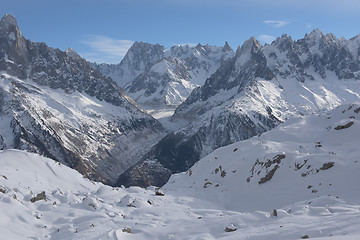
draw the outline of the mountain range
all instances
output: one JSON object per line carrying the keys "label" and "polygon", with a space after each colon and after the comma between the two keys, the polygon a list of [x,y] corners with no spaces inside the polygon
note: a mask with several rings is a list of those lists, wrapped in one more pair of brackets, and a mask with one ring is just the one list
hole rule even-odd
{"label": "mountain range", "polygon": [[129,50],[122,61],[116,65],[106,64],[94,65],[97,70],[115,80],[120,87],[141,106],[147,109],[157,108],[176,107],[188,97],[194,88],[198,87],[204,84],[205,80],[218,69],[223,62],[233,56],[234,52],[227,43],[222,47],[203,45],[199,44],[193,48],[188,45],[177,45],[168,50],[158,44],[155,45],[142,42],[135,42]]}
{"label": "mountain range", "polygon": [[261,45],[254,37],[248,40],[234,52],[227,43],[222,47],[205,45],[189,46],[174,46],[168,50],[158,44],[135,42],[121,62],[116,65],[89,63],[70,48],[65,51],[48,47],[45,43],[32,42],[23,37],[13,16],[5,15],[0,22],[0,71],[1,75],[0,102],[0,149],[14,148],[38,153],[72,167],[91,179],[113,185],[163,186],[172,174],[186,171],[196,162],[218,148],[264,133],[293,117],[319,113],[347,103],[359,101],[360,47],[359,35],[349,40],[322,33],[318,28],[301,39],[295,41],[285,34],[270,44]]}
{"label": "mountain range", "polygon": [[[325,35],[318,29],[313,31],[302,39],[293,42],[291,37],[284,35],[270,44],[263,46],[254,38],[247,40],[236,52],[234,57],[224,61],[217,71],[206,80],[203,86],[196,88],[184,102],[178,106],[171,118],[172,123],[184,126],[176,131],[169,134],[151,149],[141,161],[129,169],[119,177],[118,184],[131,185],[160,185],[165,184],[172,173],[185,171],[201,158],[218,148],[262,133],[269,130],[293,116],[312,114],[331,109],[341,104],[355,102],[360,100],[359,74],[360,60],[358,53],[360,48],[359,35],[349,40],[338,39],[332,34]],[[159,175],[167,177],[159,179]]]}
{"label": "mountain range", "polygon": [[316,29],[302,39],[294,40],[285,34],[269,44],[262,45],[254,37],[247,40],[234,52],[227,43],[221,47],[198,44],[194,46],[174,46],[167,50],[159,44],[135,42],[121,62],[115,65],[90,63],[70,48],[63,51],[49,47],[44,43],[32,42],[23,36],[13,15],[5,15],[0,22],[0,208],[2,212],[0,219],[1,238],[8,239],[251,239],[359,239],[360,195],[359,178],[360,84],[360,35],[350,39],[339,38]]}

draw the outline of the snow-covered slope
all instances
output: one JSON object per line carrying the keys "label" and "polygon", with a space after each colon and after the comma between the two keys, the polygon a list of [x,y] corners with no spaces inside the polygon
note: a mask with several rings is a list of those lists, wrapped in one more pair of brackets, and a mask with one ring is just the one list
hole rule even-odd
{"label": "snow-covered slope", "polygon": [[188,194],[219,203],[223,207],[230,210],[241,211],[268,210],[288,205],[298,201],[303,201],[320,196],[328,196],[337,197],[351,201],[360,201],[360,186],[356,183],[360,181],[360,140],[359,136],[360,128],[360,104],[343,105],[329,112],[316,115],[293,117],[272,130],[244,141],[235,143],[225,147],[219,148],[198,162],[186,172],[173,175],[163,188],[180,193],[180,189]]}
{"label": "snow-covered slope", "polygon": [[224,47],[219,47],[199,44],[195,47],[191,47],[187,45],[181,46],[174,46],[169,50],[166,51],[162,46],[136,42],[130,49],[119,65],[110,65],[106,64],[96,65],[95,68],[99,70],[104,74],[113,78],[119,85],[125,89],[126,93],[134,99],[138,104],[146,109],[156,109],[167,108],[177,106],[184,101],[189,96],[193,89],[204,84],[205,80],[218,69],[223,61],[233,56],[235,54],[227,42]]}
{"label": "snow-covered slope", "polygon": [[184,127],[168,136],[160,142],[145,156],[143,160],[123,174],[118,181],[128,184],[144,184],[144,181],[136,181],[141,174],[141,169],[145,169],[146,175],[150,175],[155,166],[161,165],[164,169],[158,169],[154,170],[154,175],[158,175],[159,170],[167,174],[164,170],[169,170],[173,173],[183,171],[192,166],[195,162],[215,149],[269,130],[292,116],[312,114],[328,110],[345,103],[360,101],[360,58],[353,53],[360,49],[359,43],[356,38],[351,40],[339,39],[330,34],[324,35],[318,29],[295,42],[285,34],[270,45],[263,46],[254,38],[247,40],[236,52],[235,56],[224,62],[221,66],[212,76],[208,78],[203,86],[194,90],[188,98],[176,110],[172,118],[173,122]]}
{"label": "snow-covered slope", "polygon": [[303,239],[347,239],[352,240],[360,238],[360,189],[358,185],[360,178],[360,164],[359,160],[360,104],[342,106],[325,114],[291,118],[289,121],[262,135],[217,150],[200,161],[185,173],[174,175],[162,190],[166,196],[156,195],[153,186],[146,189],[135,187],[125,189],[111,187],[89,181],[73,170],[65,166],[34,154],[16,150],[0,151],[0,229],[2,238],[7,239],[170,239]]}
{"label": "snow-covered slope", "polygon": [[135,163],[153,144],[161,138],[163,129],[159,122],[139,109],[133,101],[109,78],[92,69],[85,59],[80,58],[73,50],[69,49],[63,52],[58,49],[49,48],[46,44],[31,42],[22,36],[14,17],[10,15],[5,15],[0,22],[0,149],[16,148],[36,152],[57,160],[76,169],[88,177],[110,183],[114,182],[119,174]]}

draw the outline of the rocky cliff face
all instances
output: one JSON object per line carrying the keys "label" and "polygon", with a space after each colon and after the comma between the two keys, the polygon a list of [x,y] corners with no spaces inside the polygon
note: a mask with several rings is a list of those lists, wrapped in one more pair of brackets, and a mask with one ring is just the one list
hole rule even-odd
{"label": "rocky cliff face", "polygon": [[147,71],[155,64],[164,58],[165,51],[164,47],[158,44],[152,44],[141,42],[135,42],[125,55],[122,61],[118,64],[91,64],[94,68],[103,74],[112,78],[119,86],[123,88],[128,85],[137,77],[141,74]]}
{"label": "rocky cliff face", "polygon": [[5,15],[0,22],[0,101],[1,105],[0,114],[0,149],[17,148],[39,153],[75,168],[88,177],[108,183],[114,183],[119,174],[138,161],[145,152],[162,136],[163,128],[159,122],[140,110],[130,98],[125,95],[115,82],[96,71],[82,58],[70,49],[63,52],[58,49],[49,48],[46,44],[31,42],[23,37],[17,25],[15,18],[9,15]]}
{"label": "rocky cliff face", "polygon": [[194,90],[188,98],[176,110],[171,120],[175,122],[187,123],[185,127],[167,136],[161,141],[144,157],[143,161],[128,170],[120,177],[118,182],[129,185],[140,184],[151,181],[144,181],[146,174],[149,180],[155,174],[148,170],[142,175],[142,179],[136,178],[141,173],[133,174],[134,169],[148,168],[155,172],[161,169],[164,174],[160,185],[165,183],[170,174],[186,170],[199,159],[215,149],[262,133],[276,126],[294,115],[312,114],[324,110],[331,109],[341,104],[360,100],[359,73],[360,64],[358,36],[350,40],[338,39],[331,34],[324,35],[321,31],[315,30],[296,42],[284,34],[270,45],[262,46],[256,39],[251,38],[238,48],[234,57],[224,61],[218,70],[208,78],[203,86]]}

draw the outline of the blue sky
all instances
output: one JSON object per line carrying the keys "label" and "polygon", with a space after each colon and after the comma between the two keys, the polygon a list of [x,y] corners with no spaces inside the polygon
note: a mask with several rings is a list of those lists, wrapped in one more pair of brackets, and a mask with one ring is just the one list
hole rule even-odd
{"label": "blue sky", "polygon": [[350,38],[360,33],[360,1],[356,0],[229,0],[61,0],[9,0],[1,3],[0,14],[8,13],[14,15],[24,36],[32,41],[43,42],[54,48],[64,49],[71,47],[83,57],[91,61],[113,63],[119,63],[129,47],[135,41],[142,41],[152,43],[158,43],[168,48],[176,44],[198,44],[222,45],[227,41],[235,49],[246,40],[253,36],[262,43],[269,42],[285,33],[298,40],[313,29],[318,28],[325,33],[332,32],[338,37]]}

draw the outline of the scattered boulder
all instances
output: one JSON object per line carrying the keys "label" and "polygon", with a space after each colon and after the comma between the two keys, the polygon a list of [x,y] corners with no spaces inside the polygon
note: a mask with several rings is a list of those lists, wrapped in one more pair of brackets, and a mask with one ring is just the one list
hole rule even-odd
{"label": "scattered boulder", "polygon": [[303,237],[302,235],[302,239],[308,239],[310,237],[308,235],[304,235]]}
{"label": "scattered boulder", "polygon": [[131,229],[127,227],[125,228],[124,229],[123,227],[122,232],[131,233],[132,233]]}
{"label": "scattered boulder", "polygon": [[272,216],[277,217],[277,211],[278,210],[274,209],[272,215]]}
{"label": "scattered boulder", "polygon": [[155,195],[158,196],[164,196],[165,195],[163,191],[158,187],[156,188],[155,189]]}
{"label": "scattered boulder", "polygon": [[33,203],[37,201],[44,200],[46,201],[47,200],[46,196],[45,191],[42,192],[36,195],[37,196],[32,198],[29,200]]}
{"label": "scattered boulder", "polygon": [[226,232],[233,232],[237,230],[237,228],[232,224],[228,226],[224,229],[225,231]]}

